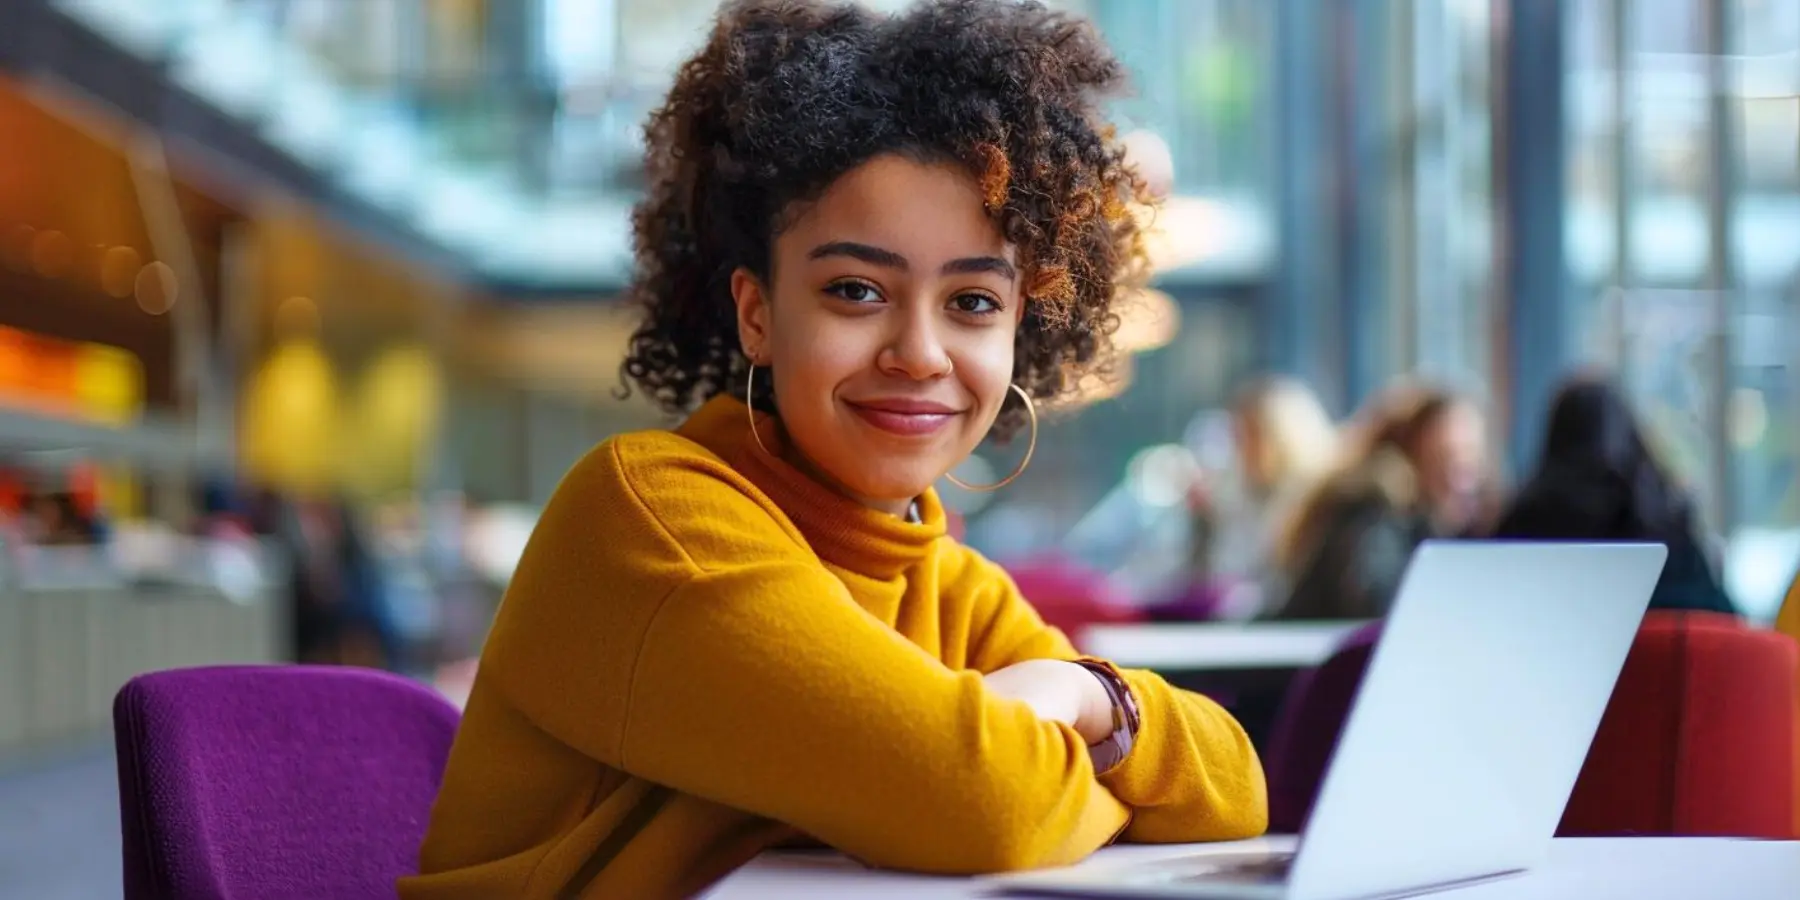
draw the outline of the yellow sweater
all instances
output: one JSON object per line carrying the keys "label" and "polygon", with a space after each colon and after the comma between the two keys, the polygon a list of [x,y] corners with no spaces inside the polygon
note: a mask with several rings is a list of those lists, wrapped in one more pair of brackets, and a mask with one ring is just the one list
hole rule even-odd
{"label": "yellow sweater", "polygon": [[405,900],[510,897],[653,898],[692,895],[771,846],[809,836],[874,866],[938,873],[980,873],[1074,862],[1119,836],[1149,843],[1254,837],[1266,828],[1266,791],[1258,759],[1238,724],[1217,705],[1146,672],[1125,671],[1142,709],[1141,733],[1128,760],[1097,779],[1082,739],[1068,726],[1043,722],[1025,704],[989,693],[980,675],[1028,658],[1078,658],[1065,636],[1043,624],[999,568],[945,536],[944,513],[933,493],[921,498],[921,523],[910,523],[843,499],[753,444],[741,402],[719,397],[676,430],[624,434],[598,446],[572,469],[543,513],[494,624],[421,851],[421,875],[401,880]]}

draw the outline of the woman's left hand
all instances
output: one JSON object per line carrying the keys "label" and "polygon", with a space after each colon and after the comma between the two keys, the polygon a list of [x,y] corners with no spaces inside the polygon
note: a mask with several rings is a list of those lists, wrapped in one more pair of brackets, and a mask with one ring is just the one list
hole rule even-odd
{"label": "woman's left hand", "polygon": [[1097,676],[1085,667],[1067,661],[1051,659],[1032,659],[984,675],[988,688],[996,694],[1025,702],[1041,719],[1069,724],[1090,746],[1109,737],[1114,727],[1111,698]]}

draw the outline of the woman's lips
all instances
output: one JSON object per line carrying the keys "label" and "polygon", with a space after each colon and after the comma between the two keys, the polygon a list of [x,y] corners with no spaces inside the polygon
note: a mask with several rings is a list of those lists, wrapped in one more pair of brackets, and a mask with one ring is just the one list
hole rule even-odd
{"label": "woman's lips", "polygon": [[918,437],[931,435],[943,429],[960,413],[954,409],[935,403],[912,401],[874,401],[865,403],[847,402],[848,407],[867,423],[880,430],[903,437]]}

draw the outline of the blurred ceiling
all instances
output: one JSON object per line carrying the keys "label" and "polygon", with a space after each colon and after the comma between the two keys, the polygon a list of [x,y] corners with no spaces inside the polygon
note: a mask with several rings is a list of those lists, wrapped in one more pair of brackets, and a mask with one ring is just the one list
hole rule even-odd
{"label": "blurred ceiling", "polygon": [[[665,90],[674,70],[702,39],[717,0],[158,0],[20,0],[46,9],[137,59],[173,88],[217,110],[325,183],[328,195],[373,213],[500,293],[602,295],[624,283],[630,264],[628,214],[641,182],[640,123]],[[1154,242],[1161,273],[1176,278],[1243,280],[1266,269],[1271,250],[1261,206],[1236,197],[1174,197],[1158,223],[1172,237]],[[874,0],[873,8],[901,8],[902,0]],[[1085,0],[1052,4],[1086,13]]]}

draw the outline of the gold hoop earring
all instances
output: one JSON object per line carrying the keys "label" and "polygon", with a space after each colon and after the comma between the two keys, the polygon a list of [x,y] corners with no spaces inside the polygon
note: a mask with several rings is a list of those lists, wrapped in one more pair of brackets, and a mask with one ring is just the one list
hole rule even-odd
{"label": "gold hoop earring", "polygon": [[1029,422],[1030,432],[1028,443],[1024,456],[1011,473],[999,481],[989,485],[971,485],[946,472],[944,479],[963,490],[980,493],[996,491],[1013,482],[1026,470],[1033,456],[1038,438],[1039,423],[1035,405],[1030,395],[1016,383],[1008,385],[1023,401]]}
{"label": "gold hoop earring", "polygon": [[744,398],[751,435],[757,446],[767,455],[773,455],[765,445],[757,428],[756,411],[753,404],[754,386],[754,375],[757,365],[751,362],[747,372]]}

